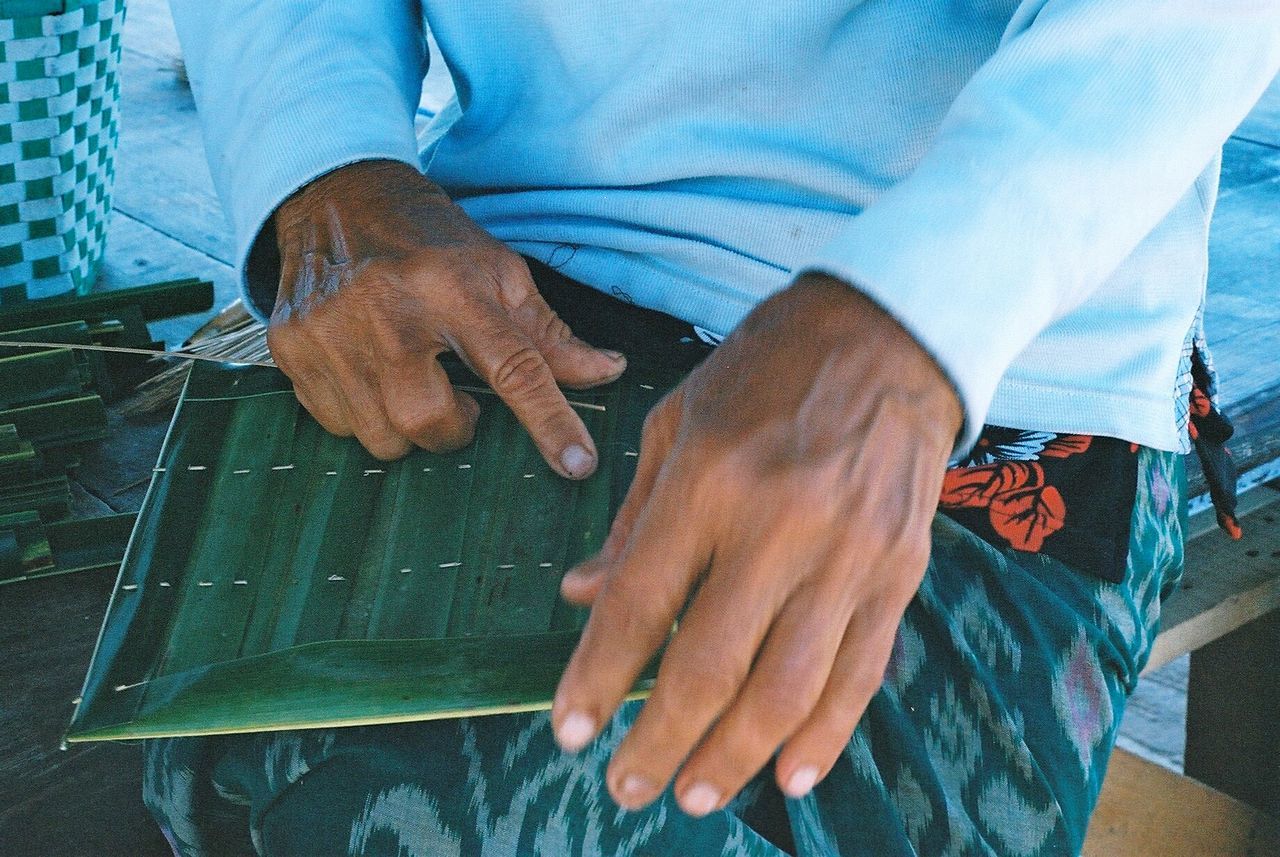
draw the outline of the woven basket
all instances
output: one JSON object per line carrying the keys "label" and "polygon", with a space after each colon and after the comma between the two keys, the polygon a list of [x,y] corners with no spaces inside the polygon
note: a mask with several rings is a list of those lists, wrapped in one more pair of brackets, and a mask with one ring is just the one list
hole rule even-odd
{"label": "woven basket", "polygon": [[0,303],[91,289],[104,251],[118,137],[120,34],[125,12],[125,0],[0,0]]}

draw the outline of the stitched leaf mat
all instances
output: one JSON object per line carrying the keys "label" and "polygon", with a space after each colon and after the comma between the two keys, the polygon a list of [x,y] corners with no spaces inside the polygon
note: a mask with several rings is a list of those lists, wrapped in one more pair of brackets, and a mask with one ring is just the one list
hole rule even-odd
{"label": "stitched leaf mat", "polygon": [[[643,416],[684,371],[635,360],[621,380],[599,390],[569,393],[601,453],[598,473],[578,483],[551,472],[508,408],[490,391],[473,393],[482,407],[475,441],[464,450],[442,455],[419,450],[394,463],[378,462],[353,439],[332,438],[297,404],[285,375],[273,369],[211,364],[193,366],[127,551],[68,738],[72,741],[206,734],[402,721],[547,708],[587,614],[558,598],[559,580],[567,569],[599,548],[634,473]],[[467,387],[483,387],[464,367],[450,364],[450,379]],[[642,696],[656,671],[655,661],[635,688]]]}

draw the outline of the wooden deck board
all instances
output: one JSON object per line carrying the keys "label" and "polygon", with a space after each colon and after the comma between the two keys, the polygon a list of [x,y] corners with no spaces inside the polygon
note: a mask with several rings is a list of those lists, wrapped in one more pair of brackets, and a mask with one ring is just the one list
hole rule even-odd
{"label": "wooden deck board", "polygon": [[195,250],[228,265],[234,262],[234,249],[230,228],[214,189],[208,168],[190,89],[180,80],[173,60],[126,49],[123,54],[121,75],[125,108],[123,115],[114,209],[147,224]]}
{"label": "wooden deck board", "polygon": [[67,855],[71,857],[147,857],[169,852],[141,802],[141,758],[139,745],[76,746],[61,752],[57,748],[82,682],[88,656],[92,650],[116,575],[102,570],[9,585],[0,594],[0,686],[5,690],[0,709],[0,855]]}
{"label": "wooden deck board", "polygon": [[[115,577],[107,571],[11,585],[0,594],[0,686],[6,690],[0,709],[0,854],[63,854],[72,857],[148,857],[170,852],[141,802],[140,748],[136,745],[85,746],[59,752],[58,745],[82,681]],[[100,288],[109,289],[192,275],[214,280],[219,307],[236,297],[227,224],[213,194],[189,91],[179,84],[171,62],[177,50],[164,0],[131,0],[124,36],[125,50],[122,65],[122,126],[115,202]],[[138,508],[146,484],[137,482],[149,470],[162,440],[167,417],[133,420],[126,424],[114,413],[112,439],[84,450],[83,463],[71,485],[76,514],[91,515]],[[203,314],[152,324],[153,333],[171,345],[181,342],[204,318]]]}
{"label": "wooden deck board", "polygon": [[1223,398],[1228,408],[1280,384],[1280,216],[1280,150],[1234,139],[1225,148],[1222,186],[1210,235],[1210,275],[1205,320],[1206,331],[1221,381]]}
{"label": "wooden deck board", "polygon": [[[110,241],[100,285],[110,288],[195,276],[211,280],[215,288],[215,306],[221,306],[235,299],[238,293],[237,279],[231,267],[172,238],[153,226],[122,213],[117,213],[112,216]],[[179,344],[197,327],[207,319],[208,312],[150,323],[149,327],[156,339],[163,339],[171,346]]]}
{"label": "wooden deck board", "polygon": [[1085,857],[1170,857],[1175,854],[1199,857],[1267,857],[1280,848],[1280,825],[1251,807],[1199,783],[1167,771],[1120,750],[1111,756],[1108,773],[1083,851]]}

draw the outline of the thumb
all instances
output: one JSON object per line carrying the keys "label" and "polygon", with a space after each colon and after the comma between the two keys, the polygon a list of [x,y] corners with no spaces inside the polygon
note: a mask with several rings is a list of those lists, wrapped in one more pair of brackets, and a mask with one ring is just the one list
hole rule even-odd
{"label": "thumb", "polygon": [[590,606],[594,601],[601,590],[607,578],[607,573],[611,563],[601,556],[587,561],[567,572],[562,579],[560,589],[562,597],[571,603],[583,606]]}

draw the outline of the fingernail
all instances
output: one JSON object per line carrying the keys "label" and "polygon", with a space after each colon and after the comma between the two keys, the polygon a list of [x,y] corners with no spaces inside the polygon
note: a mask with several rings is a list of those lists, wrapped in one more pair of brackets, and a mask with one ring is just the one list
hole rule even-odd
{"label": "fingernail", "polygon": [[620,796],[625,804],[631,806],[640,805],[649,801],[656,790],[652,782],[642,775],[633,773],[625,776],[620,785]]}
{"label": "fingernail", "polygon": [[595,576],[578,568],[573,568],[564,574],[561,584],[579,587],[584,585],[589,582]]}
{"label": "fingernail", "polygon": [[816,784],[818,777],[818,769],[813,766],[804,766],[794,771],[785,783],[785,791],[788,797],[799,798],[809,793]]}
{"label": "fingernail", "polygon": [[621,353],[613,350],[605,349],[601,349],[601,352],[610,359],[616,362],[619,362],[625,360],[625,356]]}
{"label": "fingernail", "polygon": [[567,473],[574,478],[586,475],[594,465],[594,458],[583,446],[576,444],[572,444],[563,451],[561,457],[561,463]]}
{"label": "fingernail", "polygon": [[589,716],[580,712],[570,712],[564,719],[556,732],[556,738],[562,749],[568,752],[578,752],[590,743],[595,734],[596,728],[594,720]]}
{"label": "fingernail", "polygon": [[714,810],[720,805],[721,795],[718,789],[709,784],[700,782],[693,785],[686,791],[680,801],[681,806],[687,814],[697,817],[705,816]]}

